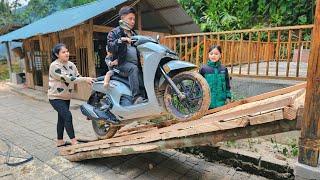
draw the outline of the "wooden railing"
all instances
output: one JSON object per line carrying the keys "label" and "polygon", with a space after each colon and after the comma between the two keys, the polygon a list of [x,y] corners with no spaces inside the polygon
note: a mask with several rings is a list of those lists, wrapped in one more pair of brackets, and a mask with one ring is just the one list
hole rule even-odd
{"label": "wooden railing", "polygon": [[308,55],[310,50],[311,36],[313,25],[303,25],[301,26],[280,27],[274,28],[258,29],[242,30],[219,32],[201,33],[165,36],[162,40],[163,43],[177,52],[182,60],[188,61],[200,66],[203,64],[207,63],[209,47],[216,44],[222,46],[222,63],[228,67],[231,75],[234,76],[244,76],[283,79],[306,80]]}

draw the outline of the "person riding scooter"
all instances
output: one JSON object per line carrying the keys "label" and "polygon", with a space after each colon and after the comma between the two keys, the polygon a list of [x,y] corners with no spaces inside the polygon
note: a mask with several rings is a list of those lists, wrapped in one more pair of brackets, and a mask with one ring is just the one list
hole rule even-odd
{"label": "person riding scooter", "polygon": [[136,48],[137,47],[132,46],[131,36],[138,35],[133,29],[135,24],[135,10],[131,7],[125,6],[120,9],[119,14],[120,17],[119,26],[115,28],[108,34],[107,43],[108,49],[112,54],[112,61],[115,60],[112,65],[117,65],[117,69],[125,74],[125,76],[120,74],[120,76],[128,78],[129,82],[129,86],[132,93],[133,100],[133,104],[138,104],[146,101],[145,100],[141,91],[140,87],[144,85],[138,80],[141,79],[141,66],[139,60],[139,53]]}

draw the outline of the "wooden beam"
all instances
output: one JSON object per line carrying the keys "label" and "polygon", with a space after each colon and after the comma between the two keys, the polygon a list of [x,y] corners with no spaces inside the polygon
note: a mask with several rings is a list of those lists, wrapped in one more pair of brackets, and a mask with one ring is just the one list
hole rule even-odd
{"label": "wooden beam", "polygon": [[319,70],[320,64],[320,9],[320,1],[318,0],[316,3],[316,7],[313,32],[312,33],[312,37],[311,50],[308,63],[307,86],[304,114],[304,120],[301,126],[301,136],[299,144],[299,156],[298,160],[300,163],[315,167],[317,167],[319,162],[320,142],[320,113],[319,109],[320,105],[320,68]]}
{"label": "wooden beam", "polygon": [[[278,75],[274,76],[258,75],[242,74],[230,74],[231,77],[244,77],[249,78],[266,79],[270,79],[285,80],[289,80],[304,81],[308,78],[304,77],[290,77],[280,76]],[[250,65],[248,68],[249,69]],[[249,70],[248,73],[250,72]]]}
{"label": "wooden beam", "polygon": [[6,49],[7,51],[7,55],[6,53],[8,67],[9,71],[9,75],[10,81],[12,80],[11,75],[12,77],[11,73],[12,75],[12,58],[10,48],[9,42],[5,42]]}
{"label": "wooden beam", "polygon": [[239,33],[246,33],[264,31],[281,31],[288,30],[305,29],[312,29],[314,25],[298,25],[300,26],[295,26],[277,27],[272,28],[256,29],[250,29],[240,30],[228,31],[216,32],[198,33],[193,33],[185,34],[173,35],[167,37],[173,38],[175,37],[175,38],[188,36],[192,36],[215,35],[222,34]]}
{"label": "wooden beam", "polygon": [[160,12],[161,11],[173,9],[180,8],[180,6],[178,5],[174,5],[165,7],[159,8],[157,8],[153,10],[148,10],[140,12],[143,14],[156,12]]}
{"label": "wooden beam", "polygon": [[112,27],[105,26],[99,25],[93,25],[93,32],[99,32],[106,33],[112,30],[114,28]]}
{"label": "wooden beam", "polygon": [[192,21],[188,21],[188,22],[177,24],[175,24],[171,25],[175,27],[179,26],[183,26],[193,24],[195,23]]}
{"label": "wooden beam", "polygon": [[281,120],[269,123],[260,124],[258,125],[238,128],[221,131],[217,131],[208,133],[201,135],[196,135],[189,137],[184,137],[158,141],[152,142],[145,144],[137,144],[125,146],[104,148],[101,146],[93,150],[69,155],[65,154],[64,157],[71,161],[80,161],[85,159],[89,159],[122,155],[142,153],[151,152],[184,147],[201,146],[224,141],[231,140],[235,140],[255,137],[296,130],[296,121]]}
{"label": "wooden beam", "polygon": [[243,99],[229,104],[207,111],[206,114],[210,114],[224,110],[226,110],[240,105],[244,104],[261,100],[276,96],[282,95],[288,93],[301,89],[302,89],[306,87],[306,83],[302,83],[296,85],[281,89],[265,93],[255,96]]}
{"label": "wooden beam", "polygon": [[93,19],[90,19],[88,25],[87,23],[88,29],[88,36],[86,38],[86,43],[88,50],[88,64],[89,76],[92,77],[96,77],[96,73],[95,60],[94,52],[93,31]]}
{"label": "wooden beam", "polygon": [[249,117],[249,119],[250,125],[254,125],[266,123],[279,120],[284,119],[284,113],[282,109],[280,109],[275,111],[274,111],[260,115],[252,117]]}
{"label": "wooden beam", "polygon": [[151,9],[153,11],[155,11],[155,12],[162,22],[168,27],[169,31],[171,34],[175,34],[177,32],[174,28],[174,27],[169,24],[171,23],[168,23],[166,19],[162,17],[162,15],[158,12],[156,11],[155,10],[155,9],[152,4],[151,5],[148,1],[144,1]]}
{"label": "wooden beam", "polygon": [[142,17],[141,8],[139,4],[137,4],[136,7],[138,13],[137,18],[138,21],[137,22],[138,30],[140,34],[142,30]]}

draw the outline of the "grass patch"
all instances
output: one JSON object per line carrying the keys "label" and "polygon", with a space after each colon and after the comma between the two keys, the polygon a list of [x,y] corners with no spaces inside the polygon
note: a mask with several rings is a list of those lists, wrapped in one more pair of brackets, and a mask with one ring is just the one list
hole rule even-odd
{"label": "grass patch", "polygon": [[[9,75],[9,69],[6,61],[1,60],[0,63],[0,81],[4,81],[10,78]],[[12,65],[12,71],[16,73],[19,73],[21,71],[20,68],[19,63],[17,62],[13,62]]]}
{"label": "grass patch", "polygon": [[7,63],[3,63],[1,60],[0,65],[0,81],[5,81],[3,80],[9,79],[9,72]]}

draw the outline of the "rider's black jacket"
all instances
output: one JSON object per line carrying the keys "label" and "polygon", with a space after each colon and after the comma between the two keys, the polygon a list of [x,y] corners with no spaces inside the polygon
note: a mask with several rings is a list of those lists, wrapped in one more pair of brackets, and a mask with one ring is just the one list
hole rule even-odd
{"label": "rider's black jacket", "polygon": [[[124,31],[120,26],[118,26],[108,33],[107,40],[108,52],[109,50],[112,54],[112,60],[118,59],[118,61],[119,65],[123,63],[125,61],[127,52],[127,43],[120,41],[121,37],[128,37]],[[133,30],[132,29],[132,34],[135,35],[137,35],[137,33]],[[138,54],[137,55],[139,60],[139,52],[137,51]]]}

